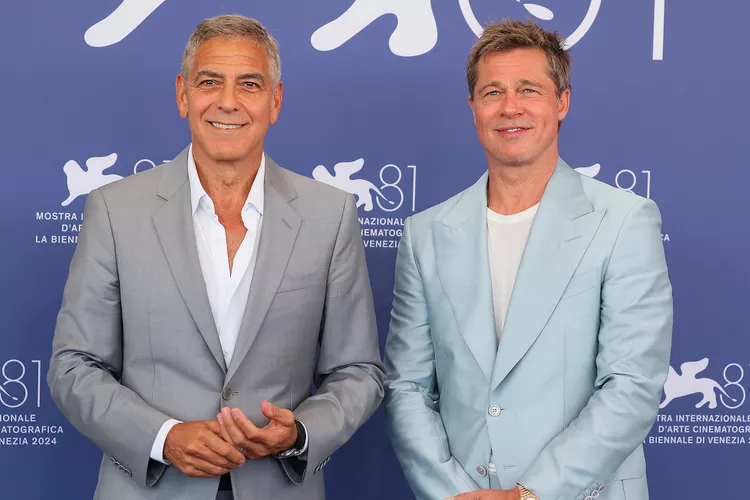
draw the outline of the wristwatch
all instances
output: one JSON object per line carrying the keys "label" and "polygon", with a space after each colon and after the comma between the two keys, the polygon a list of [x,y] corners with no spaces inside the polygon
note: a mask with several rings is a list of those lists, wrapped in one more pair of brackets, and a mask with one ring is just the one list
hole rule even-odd
{"label": "wristwatch", "polygon": [[517,488],[520,494],[520,496],[521,500],[539,500],[537,496],[534,493],[527,489],[523,486],[519,484],[517,484]]}
{"label": "wristwatch", "polygon": [[288,458],[300,456],[305,452],[304,447],[306,440],[306,434],[305,429],[301,422],[295,419],[294,422],[297,429],[298,435],[296,440],[292,447],[286,450],[275,455],[276,458]]}

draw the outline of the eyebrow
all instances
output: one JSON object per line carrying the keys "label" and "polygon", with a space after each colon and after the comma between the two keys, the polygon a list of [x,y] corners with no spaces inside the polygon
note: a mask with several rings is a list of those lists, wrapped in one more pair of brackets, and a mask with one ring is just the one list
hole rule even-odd
{"label": "eyebrow", "polygon": [[265,77],[260,73],[244,73],[246,74],[242,74],[237,77],[238,80],[257,80],[263,85],[265,85]]}
{"label": "eyebrow", "polygon": [[218,79],[223,78],[223,75],[217,72],[209,70],[201,70],[196,73],[194,80],[197,81],[203,77],[213,78]]}
{"label": "eyebrow", "polygon": [[[532,86],[540,88],[545,88],[543,84],[537,81],[528,79],[521,79],[516,82],[517,85],[526,86]],[[485,90],[490,87],[495,87],[502,88],[504,87],[502,83],[498,81],[491,81],[480,88],[477,92],[481,92]]]}
{"label": "eyebrow", "polygon": [[544,88],[543,84],[534,80],[524,79],[518,80],[518,84],[523,85],[533,86],[535,87]]}
{"label": "eyebrow", "polygon": [[[197,81],[204,77],[216,79],[223,79],[224,75],[218,72],[210,70],[201,70],[196,73],[194,80]],[[260,85],[265,85],[265,79],[263,75],[259,73],[246,73],[238,76],[238,80],[257,80],[262,84]]]}

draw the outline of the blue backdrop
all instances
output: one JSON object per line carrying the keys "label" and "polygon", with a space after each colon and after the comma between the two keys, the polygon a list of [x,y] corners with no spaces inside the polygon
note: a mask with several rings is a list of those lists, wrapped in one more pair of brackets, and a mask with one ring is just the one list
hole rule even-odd
{"label": "blue backdrop", "polygon": [[[750,341],[750,270],[746,194],[750,176],[747,154],[750,74],[745,33],[750,3],[730,0],[715,4],[693,0],[628,2],[592,0],[431,0],[273,0],[78,0],[74,2],[6,1],[0,8],[0,97],[0,143],[3,165],[0,260],[2,268],[0,354],[0,499],[85,499],[93,494],[100,453],[66,422],[50,400],[44,380],[56,316],[87,193],[94,187],[174,157],[190,141],[187,126],[177,115],[173,86],[186,39],[201,19],[223,13],[240,13],[260,19],[280,41],[286,94],[280,120],[267,137],[267,151],[283,167],[355,190],[373,200],[359,209],[375,296],[381,342],[386,338],[396,247],[404,217],[441,201],[472,183],[487,166],[466,103],[465,61],[482,23],[504,17],[532,18],[571,37],[574,63],[572,109],[562,129],[561,154],[568,162],[603,181],[654,199],[663,211],[665,245],[674,287],[676,312],[670,390],[646,447],[652,498],[695,499],[723,492],[734,498],[750,498]],[[333,459],[325,472],[330,499],[413,499],[390,448],[381,409]]]}

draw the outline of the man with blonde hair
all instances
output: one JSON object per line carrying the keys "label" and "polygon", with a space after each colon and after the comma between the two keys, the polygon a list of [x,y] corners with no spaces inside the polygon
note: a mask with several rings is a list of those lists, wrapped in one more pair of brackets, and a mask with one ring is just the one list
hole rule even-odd
{"label": "man with blonde hair", "polygon": [[649,498],[642,442],[654,422],[669,364],[672,323],[672,293],[660,234],[661,218],[655,203],[578,174],[558,156],[559,128],[570,106],[570,60],[559,37],[530,22],[506,21],[488,26],[472,50],[467,63],[468,100],[480,142],[486,153],[488,170],[474,186],[406,221],[397,259],[393,307],[386,349],[386,407],[393,446],[418,500],[533,500],[644,500]]}
{"label": "man with blonde hair", "polygon": [[192,144],[167,164],[93,191],[87,199],[84,227],[73,259],[56,328],[48,380],[53,398],[70,422],[104,452],[95,498],[103,500],[268,500],[322,500],[325,496],[322,470],[331,456],[375,410],[383,397],[382,372],[371,290],[353,196],[279,167],[264,151],[264,136],[279,115],[284,94],[277,42],[258,21],[239,16],[221,16],[203,21],[189,38],[176,84],[177,107],[190,126]]}

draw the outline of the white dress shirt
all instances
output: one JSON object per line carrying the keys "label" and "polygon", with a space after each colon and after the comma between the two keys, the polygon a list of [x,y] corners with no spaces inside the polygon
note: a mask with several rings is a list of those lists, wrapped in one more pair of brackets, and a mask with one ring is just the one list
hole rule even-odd
{"label": "white dress shirt", "polygon": [[[233,265],[230,273],[225,229],[219,221],[213,202],[201,184],[192,152],[191,144],[188,155],[188,174],[190,193],[192,218],[200,265],[213,316],[218,333],[226,365],[230,364],[246,307],[257,255],[256,250],[262,225],[264,201],[265,153],[262,157],[257,174],[241,212],[241,216],[247,232],[234,258]],[[162,455],[167,433],[180,421],[171,419],[163,424],[154,442],[150,455],[152,459],[168,464]]]}

